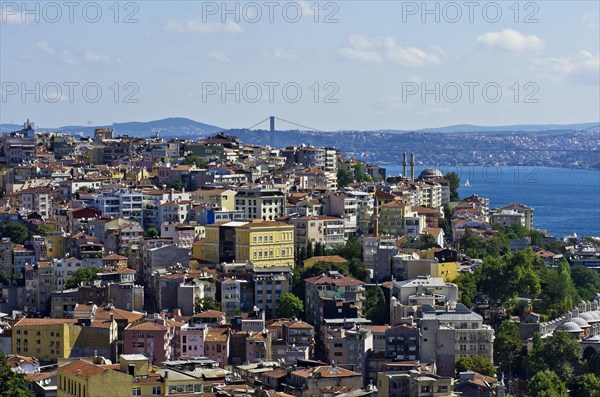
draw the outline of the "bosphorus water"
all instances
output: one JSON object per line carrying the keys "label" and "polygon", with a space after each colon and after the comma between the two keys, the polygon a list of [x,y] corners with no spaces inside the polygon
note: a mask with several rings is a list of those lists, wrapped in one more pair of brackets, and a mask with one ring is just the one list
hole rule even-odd
{"label": "bosphorus water", "polygon": [[[560,168],[525,166],[433,166],[444,173],[453,171],[458,173],[461,179],[459,194],[461,198],[474,194],[489,198],[491,208],[515,202],[521,203],[534,209],[534,228],[547,230],[551,234],[559,237],[575,233],[579,236],[600,236],[600,171]],[[386,166],[388,176],[398,175],[402,173],[402,166]],[[415,166],[415,177],[419,176],[420,172],[428,166]],[[471,187],[463,186],[468,178]]]}

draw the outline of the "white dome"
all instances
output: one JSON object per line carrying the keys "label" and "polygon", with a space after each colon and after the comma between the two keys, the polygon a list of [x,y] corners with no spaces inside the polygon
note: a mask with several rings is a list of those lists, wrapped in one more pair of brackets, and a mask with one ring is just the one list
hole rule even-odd
{"label": "white dome", "polygon": [[572,321],[567,321],[560,325],[556,328],[556,331],[563,331],[571,333],[579,332],[583,332],[583,331],[580,326],[576,323]]}
{"label": "white dome", "polygon": [[586,320],[584,318],[580,317],[576,317],[572,319],[572,322],[576,323],[578,325],[582,328],[585,328],[590,327],[590,326]]}
{"label": "white dome", "polygon": [[581,318],[588,322],[596,322],[599,320],[590,312],[584,312],[579,314],[579,318]]}

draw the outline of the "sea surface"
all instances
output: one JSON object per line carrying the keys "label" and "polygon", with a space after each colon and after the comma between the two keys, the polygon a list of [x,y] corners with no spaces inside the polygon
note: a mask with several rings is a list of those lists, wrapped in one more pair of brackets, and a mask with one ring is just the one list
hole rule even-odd
{"label": "sea surface", "polygon": [[[459,194],[462,199],[473,194],[489,198],[490,209],[496,207],[514,202],[522,203],[534,209],[534,228],[547,230],[549,234],[559,237],[575,233],[579,236],[600,236],[600,171],[560,168],[525,166],[492,166],[442,166],[436,167],[444,174],[452,171],[457,172],[461,179]],[[386,168],[388,176],[398,175],[402,173],[402,166],[392,165],[382,165]],[[415,166],[415,177],[419,176],[420,172],[428,166]],[[468,178],[471,187],[463,186]]]}

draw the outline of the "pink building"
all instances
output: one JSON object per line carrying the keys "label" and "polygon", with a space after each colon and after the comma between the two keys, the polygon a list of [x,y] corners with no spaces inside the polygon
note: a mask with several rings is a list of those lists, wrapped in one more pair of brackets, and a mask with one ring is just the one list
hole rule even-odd
{"label": "pink building", "polygon": [[128,326],[124,331],[123,354],[142,354],[148,357],[150,363],[157,365],[163,362],[171,359],[171,351],[172,335],[169,328],[164,321],[158,322],[147,321]]}
{"label": "pink building", "polygon": [[229,350],[230,332],[229,328],[209,328],[204,343],[205,356],[219,363],[221,367],[225,367],[228,363]]}
{"label": "pink building", "polygon": [[179,332],[179,340],[180,340],[178,352],[176,353],[176,357],[187,356],[205,356],[205,351],[204,342],[208,333],[208,327],[203,324],[199,324],[195,325],[189,323],[182,326]]}

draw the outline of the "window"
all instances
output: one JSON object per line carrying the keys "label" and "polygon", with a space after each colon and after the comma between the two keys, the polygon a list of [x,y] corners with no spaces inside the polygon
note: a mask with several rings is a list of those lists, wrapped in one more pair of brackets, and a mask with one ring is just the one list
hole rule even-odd
{"label": "window", "polygon": [[141,394],[141,388],[139,387],[135,387],[137,388],[133,388],[132,393],[133,396],[140,396]]}
{"label": "window", "polygon": [[159,386],[153,386],[152,393],[152,395],[161,395],[161,387]]}

